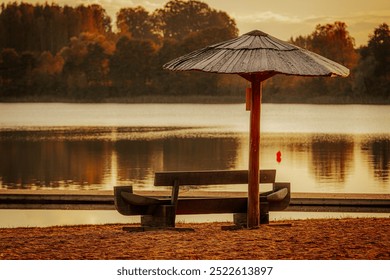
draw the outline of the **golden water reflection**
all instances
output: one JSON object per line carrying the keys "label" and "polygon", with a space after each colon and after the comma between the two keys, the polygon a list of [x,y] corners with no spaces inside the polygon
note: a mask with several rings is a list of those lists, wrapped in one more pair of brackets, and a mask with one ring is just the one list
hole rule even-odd
{"label": "golden water reflection", "polygon": [[[246,169],[248,160],[248,138],[246,134],[240,133],[225,134],[211,133],[204,134],[200,133],[170,133],[166,129],[160,138],[151,128],[146,133],[140,132],[137,137],[125,129],[111,129],[95,131],[79,129],[75,132],[68,131],[64,133],[56,132],[55,138],[52,131],[39,131],[38,136],[33,137],[34,133],[5,131],[0,132],[0,187],[8,189],[111,189],[115,185],[131,184],[138,188],[152,188],[154,172],[164,170],[201,170],[224,169]],[[342,192],[385,193],[390,191],[389,177],[390,161],[390,136],[376,135],[365,136],[333,134],[293,134],[263,133],[261,141],[261,168],[277,169],[277,181],[290,181],[294,192]],[[275,156],[279,150],[282,155],[282,161],[278,163]],[[97,137],[88,137],[92,134]]]}
{"label": "golden water reflection", "polygon": [[371,171],[375,180],[384,183],[389,182],[390,158],[390,138],[379,137],[372,139],[366,140],[362,143],[361,148],[362,153],[365,157]]}
{"label": "golden water reflection", "polygon": [[354,146],[354,142],[352,137],[335,136],[333,137],[313,137],[311,144],[310,157],[311,162],[310,165],[312,166],[311,171],[317,180],[321,182],[324,181],[331,181],[335,183],[342,183],[346,181],[346,177],[354,171],[350,170],[353,168]]}

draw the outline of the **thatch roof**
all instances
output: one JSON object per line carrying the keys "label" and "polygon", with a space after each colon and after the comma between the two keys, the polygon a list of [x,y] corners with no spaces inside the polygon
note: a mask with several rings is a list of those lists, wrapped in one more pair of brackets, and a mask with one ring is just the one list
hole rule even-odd
{"label": "thatch roof", "polygon": [[349,70],[345,67],[333,61],[314,53],[278,39],[258,30],[254,30],[236,38],[200,49],[175,59],[165,64],[163,68],[168,70],[179,71],[195,70],[207,72],[240,74],[257,73],[281,74],[305,76],[349,76]]}

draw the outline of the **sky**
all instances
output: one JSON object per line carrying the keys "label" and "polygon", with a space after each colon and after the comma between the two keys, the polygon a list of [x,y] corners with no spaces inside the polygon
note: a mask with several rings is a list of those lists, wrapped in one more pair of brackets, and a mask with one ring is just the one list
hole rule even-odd
{"label": "sky", "polygon": [[[313,32],[317,24],[322,24],[333,23],[336,21],[342,21],[346,23],[351,36],[355,39],[356,47],[367,44],[369,34],[373,33],[374,29],[384,22],[390,24],[390,0],[326,0],[271,0],[267,1],[261,0],[200,0],[206,3],[212,8],[227,12],[231,17],[235,19],[240,35],[255,29],[260,30],[280,39],[285,40],[301,35],[305,36]],[[30,3],[50,3],[54,2],[61,5],[76,6],[80,4],[100,4],[115,21],[117,11],[124,7],[129,7],[142,6],[149,11],[154,11],[155,9],[162,8],[168,0],[57,0],[53,1],[47,0],[23,0],[23,2]],[[0,3],[4,2],[6,3],[11,2],[1,0]]]}

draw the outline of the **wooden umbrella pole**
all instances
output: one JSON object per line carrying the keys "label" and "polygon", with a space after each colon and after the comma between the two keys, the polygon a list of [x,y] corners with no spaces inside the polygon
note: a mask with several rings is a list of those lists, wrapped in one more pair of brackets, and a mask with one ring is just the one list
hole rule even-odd
{"label": "wooden umbrella pole", "polygon": [[261,76],[255,75],[251,81],[252,91],[250,121],[250,136],[249,159],[248,182],[248,200],[247,223],[247,228],[255,228],[260,226],[260,208],[259,185],[260,154],[260,126],[261,104],[262,95]]}

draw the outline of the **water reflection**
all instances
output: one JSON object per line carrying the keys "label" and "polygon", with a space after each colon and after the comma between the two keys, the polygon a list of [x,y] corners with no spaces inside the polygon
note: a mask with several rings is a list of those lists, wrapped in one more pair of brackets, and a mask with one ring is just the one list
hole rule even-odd
{"label": "water reflection", "polygon": [[[66,129],[62,132],[57,130],[25,131],[0,131],[0,188],[39,189],[46,188],[79,189],[111,189],[115,185],[131,184],[138,188],[153,188],[154,171],[170,170],[247,169],[248,160],[248,135],[241,133],[222,134],[210,131],[206,133],[194,128],[178,128],[154,130],[150,128],[78,128],[74,130]],[[368,137],[352,135],[328,134],[293,134],[263,133],[261,141],[261,168],[276,169],[278,181],[291,181],[294,192],[372,192],[381,193],[390,191],[389,176],[390,162],[390,137],[372,135]],[[282,154],[282,161],[278,163],[275,156],[279,150]]]}
{"label": "water reflection", "polygon": [[114,148],[118,156],[118,176],[120,180],[131,180],[135,183],[147,186],[152,184],[154,171],[171,170],[199,170],[222,169],[234,169],[237,155],[239,151],[239,139],[233,138],[218,137],[206,138],[180,138],[172,137],[174,138],[147,140],[141,140],[129,141],[123,140],[115,143]]}
{"label": "water reflection", "polygon": [[351,174],[351,169],[353,166],[354,146],[354,142],[351,137],[343,136],[336,136],[330,137],[325,135],[320,137],[319,136],[313,137],[310,148],[311,162],[311,171],[319,182],[336,183],[345,183],[347,175]]}
{"label": "water reflection", "polygon": [[92,141],[38,141],[34,142],[24,141],[0,141],[0,152],[2,156],[0,160],[0,169],[3,187],[14,188],[21,188],[34,189],[44,187],[58,188],[61,187],[70,187],[85,188],[102,183],[106,167],[112,154],[112,143]]}
{"label": "water reflection", "polygon": [[152,184],[154,171],[162,170],[226,169],[235,169],[236,158],[239,151],[239,139],[222,137],[200,138],[182,138],[174,137],[165,139],[121,140],[117,141],[95,140],[61,140],[57,141],[47,140],[26,141],[22,140],[10,140],[0,141],[0,174],[3,188],[18,188],[35,189],[40,188],[97,189],[112,188],[113,185],[134,183],[144,185]]}
{"label": "water reflection", "polygon": [[372,171],[374,179],[381,182],[389,182],[390,158],[390,139],[382,138],[373,139],[367,140],[362,143],[361,149],[363,154],[365,154],[368,159],[369,166]]}

